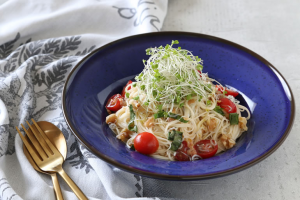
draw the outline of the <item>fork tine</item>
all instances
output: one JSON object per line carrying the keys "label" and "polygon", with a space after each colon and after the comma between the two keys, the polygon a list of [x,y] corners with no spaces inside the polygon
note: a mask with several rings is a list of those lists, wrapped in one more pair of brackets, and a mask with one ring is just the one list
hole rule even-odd
{"label": "fork tine", "polygon": [[45,152],[39,143],[38,141],[37,143],[36,137],[33,136],[32,133],[31,133],[28,131],[26,129],[23,125],[22,123],[21,125],[23,128],[25,132],[32,144],[35,148],[43,160],[44,159],[48,156],[45,153]]}
{"label": "fork tine", "polygon": [[57,149],[48,138],[44,132],[35,121],[34,119],[31,119],[35,126],[38,130],[40,134],[41,134],[43,138],[46,142],[47,143],[49,148],[51,149],[54,154],[58,154],[61,155],[59,151]]}
{"label": "fork tine", "polygon": [[32,157],[35,161],[36,162],[38,162],[38,158],[40,161],[41,159],[37,153],[36,153],[31,145],[23,135],[20,131],[18,127],[16,127],[17,130],[20,136],[28,151]]}
{"label": "fork tine", "polygon": [[41,135],[36,132],[36,130],[34,130],[34,128],[30,125],[28,121],[26,121],[26,122],[34,135],[38,142],[36,142],[40,144],[38,145],[41,146],[43,150],[42,151],[46,153],[45,156],[48,157],[54,153],[49,149],[49,148],[44,139]]}

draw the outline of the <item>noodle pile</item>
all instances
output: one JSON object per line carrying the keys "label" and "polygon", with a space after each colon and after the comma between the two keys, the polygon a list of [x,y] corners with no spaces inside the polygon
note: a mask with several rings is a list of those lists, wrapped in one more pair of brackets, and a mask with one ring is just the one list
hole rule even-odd
{"label": "noodle pile", "polygon": [[[136,81],[127,85],[125,89],[126,95],[122,103],[122,108],[115,113],[110,114],[106,119],[106,122],[115,133],[117,138],[125,142],[128,148],[132,147],[135,137],[140,133],[145,132],[149,132],[155,135],[159,142],[159,147],[157,151],[150,156],[166,160],[174,160],[175,151],[170,150],[172,141],[168,140],[168,135],[170,131],[175,130],[183,133],[182,140],[187,142],[189,148],[188,153],[190,160],[200,159],[192,145],[201,140],[212,140],[216,141],[218,145],[218,149],[217,154],[233,147],[236,141],[247,128],[247,120],[251,117],[248,109],[240,104],[234,97],[229,95],[216,89],[215,84],[221,85],[213,79],[209,78],[207,74],[201,72],[202,68],[202,60],[197,57],[193,57],[191,53],[185,50],[175,49],[180,53],[176,53],[172,47],[173,43],[167,48],[153,48],[149,50],[151,56],[148,61],[144,61],[145,68],[141,74],[136,77]],[[232,126],[227,115],[223,115],[215,110],[220,98],[228,98],[236,105],[238,117],[238,124]],[[156,118],[155,114],[162,111],[173,113],[183,117],[181,118],[186,122],[166,116]],[[137,132],[127,129],[130,122],[130,106],[131,104],[135,115],[134,123],[137,129]],[[244,111],[248,113],[246,118],[240,115]],[[166,59],[162,58],[167,54],[170,54]]]}

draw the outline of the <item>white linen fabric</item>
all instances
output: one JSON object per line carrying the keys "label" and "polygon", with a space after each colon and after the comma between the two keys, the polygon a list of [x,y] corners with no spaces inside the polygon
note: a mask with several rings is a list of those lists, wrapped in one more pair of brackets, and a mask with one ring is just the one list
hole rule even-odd
{"label": "white linen fabric", "polygon": [[[6,1],[0,0],[0,148],[0,200],[15,200],[20,199],[39,200],[55,199],[52,183],[50,176],[36,172],[25,157],[22,148],[23,144],[15,128],[16,126],[21,128],[20,124],[26,124],[26,120],[33,118],[37,121],[48,121],[58,126],[62,131],[67,141],[68,153],[63,168],[87,196],[91,199],[132,199],[159,199],[155,197],[151,198],[143,197],[143,183],[141,177],[120,170],[109,165],[93,155],[77,142],[67,125],[62,114],[61,105],[61,94],[66,77],[72,68],[87,54],[93,50],[111,41],[127,36],[160,30],[167,11],[167,0],[139,0],[115,1],[87,0],[83,1],[75,0],[58,0],[28,1],[16,0]],[[69,199],[77,199],[74,194],[61,178],[59,178],[64,198]]]}

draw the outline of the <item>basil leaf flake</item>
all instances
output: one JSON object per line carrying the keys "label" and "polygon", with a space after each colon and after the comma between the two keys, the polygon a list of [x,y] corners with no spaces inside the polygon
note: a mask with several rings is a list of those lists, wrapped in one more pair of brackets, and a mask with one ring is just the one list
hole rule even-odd
{"label": "basil leaf flake", "polygon": [[172,133],[173,131],[174,135],[173,141],[172,141],[170,150],[176,151],[181,145],[182,141],[182,137],[183,133],[182,132],[173,130]]}
{"label": "basil leaf flake", "polygon": [[222,115],[223,117],[225,114],[223,110],[220,106],[216,106],[213,110],[218,113]]}
{"label": "basil leaf flake", "polygon": [[229,115],[230,125],[235,125],[239,124],[239,115],[236,113],[230,113]]}
{"label": "basil leaf flake", "polygon": [[179,115],[169,112],[168,115],[168,117],[179,120],[181,122],[186,123],[190,121],[188,121],[183,119],[183,117]]}
{"label": "basil leaf flake", "polygon": [[130,113],[130,120],[128,126],[128,130],[135,132],[139,131],[137,129],[137,127],[134,123],[135,118],[135,114],[133,110],[133,107],[130,103],[129,107]]}

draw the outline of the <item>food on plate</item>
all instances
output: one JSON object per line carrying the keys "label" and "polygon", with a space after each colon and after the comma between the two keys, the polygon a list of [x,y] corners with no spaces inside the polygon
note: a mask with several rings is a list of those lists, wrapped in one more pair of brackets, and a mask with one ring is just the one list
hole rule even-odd
{"label": "food on plate", "polygon": [[[236,98],[240,93],[223,86],[215,80],[209,77],[207,73],[202,73],[203,65],[203,61],[198,56],[194,56],[190,51],[173,46],[179,43],[176,39],[169,45],[146,49],[146,54],[150,56],[148,60],[143,60],[144,68],[142,72],[135,77],[135,81],[130,81],[125,85],[121,94],[114,94],[107,101],[106,108],[109,113],[105,121],[116,134],[116,137],[126,143],[127,147],[147,155],[157,158],[168,160],[187,161],[199,159],[206,159],[233,147],[243,132],[247,131],[247,120],[251,117],[247,108],[240,104]],[[247,117],[242,117],[241,112],[247,112]]]}

